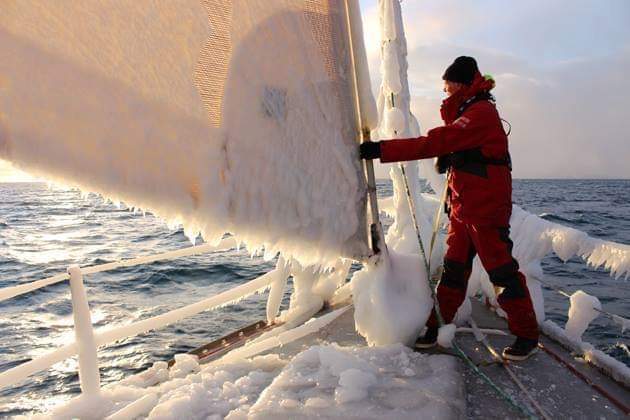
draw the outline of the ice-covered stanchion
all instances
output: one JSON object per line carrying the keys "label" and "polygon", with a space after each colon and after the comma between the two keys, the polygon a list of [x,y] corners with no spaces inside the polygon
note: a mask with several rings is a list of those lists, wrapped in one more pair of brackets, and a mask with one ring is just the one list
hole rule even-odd
{"label": "ice-covered stanchion", "polygon": [[581,290],[577,290],[570,298],[570,308],[568,314],[569,318],[565,326],[565,331],[568,337],[573,340],[580,341],[583,334],[585,332],[589,325],[599,314],[598,310],[601,310],[601,303],[596,297],[589,295]]}
{"label": "ice-covered stanchion", "polygon": [[83,278],[81,270],[78,265],[73,265],[68,268],[68,272],[70,279],[75,335],[78,346],[79,368],[79,375],[82,393],[88,396],[94,396],[99,394],[100,390],[100,381],[97,352],[97,347],[94,335],[87,296],[83,283]]}
{"label": "ice-covered stanchion", "polygon": [[267,302],[266,312],[267,320],[269,324],[273,323],[278,313],[285,288],[287,283],[288,277],[290,274],[288,265],[284,258],[281,255],[278,259],[275,272],[275,279],[271,282],[269,294]]}

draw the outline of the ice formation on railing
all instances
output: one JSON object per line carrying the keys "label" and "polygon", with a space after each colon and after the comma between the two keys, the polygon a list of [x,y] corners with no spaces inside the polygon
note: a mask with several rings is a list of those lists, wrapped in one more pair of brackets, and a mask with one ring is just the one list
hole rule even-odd
{"label": "ice formation on railing", "polygon": [[570,302],[570,306],[568,314],[568,319],[565,326],[565,332],[568,337],[573,340],[580,341],[583,334],[586,330],[591,322],[599,315],[599,311],[601,311],[601,304],[597,297],[589,295],[581,290],[579,290],[571,295]]}
{"label": "ice formation on railing", "polygon": [[292,329],[287,330],[283,330],[270,335],[250,343],[243,347],[234,350],[221,358],[217,363],[223,363],[252,357],[273,348],[285,345],[304,337],[317,332],[332,322],[350,308],[346,306],[316,318],[312,318],[301,325]]}
{"label": "ice formation on railing", "polygon": [[584,342],[579,339],[574,339],[568,336],[563,328],[559,326],[551,320],[547,320],[541,324],[541,328],[544,333],[555,340],[559,342],[564,346],[569,349],[584,357],[584,359],[606,372],[616,380],[630,387],[630,368],[620,361],[597,349],[589,343]]}
{"label": "ice formation on railing", "polygon": [[513,206],[513,213],[511,221],[512,229],[512,237],[515,243],[515,255],[517,259],[535,263],[552,251],[560,258],[565,261],[574,256],[578,256],[585,260],[588,264],[595,268],[602,267],[610,271],[612,276],[617,278],[630,276],[630,245],[620,244],[591,237],[584,232],[542,219],[542,218],[527,212],[517,206]]}
{"label": "ice formation on railing", "polygon": [[[144,264],[148,264],[157,261],[169,259],[173,259],[211,252],[228,250],[239,245],[234,237],[230,236],[222,239],[218,244],[204,244],[165,252],[157,254],[144,255],[139,257],[121,260],[93,266],[87,266],[81,268],[83,274],[86,275],[112,270],[123,267],[129,267]],[[1,301],[45,287],[69,279],[68,273],[61,273],[45,279],[0,289],[0,301]]]}
{"label": "ice formation on railing", "polygon": [[[160,328],[196,314],[237,302],[256,293],[266,290],[277,277],[275,270],[251,281],[195,303],[149,318],[112,328],[94,331],[94,339],[96,346],[103,346],[119,340],[152,330]],[[4,388],[22,380],[32,374],[46,369],[54,364],[64,360],[77,354],[82,343],[75,342],[58,348],[48,353],[0,373],[0,388]]]}
{"label": "ice formation on railing", "polygon": [[618,315],[613,315],[612,317],[615,323],[616,323],[621,327],[621,331],[622,335],[627,329],[630,329],[630,319],[625,318]]}
{"label": "ice formation on railing", "polygon": [[[541,328],[544,333],[557,341],[570,350],[575,352],[589,362],[601,369],[619,382],[630,385],[630,368],[620,361],[595,348],[592,344],[582,341],[582,336],[592,321],[599,316],[602,309],[601,304],[597,298],[579,290],[571,295],[567,322],[563,329],[551,320],[547,320],[541,323]],[[613,320],[621,324],[623,334],[624,328],[630,321],[617,315],[612,315]]]}
{"label": "ice formation on railing", "polygon": [[[590,266],[596,268],[602,267],[610,271],[611,276],[618,278],[627,278],[630,274],[630,246],[594,238],[579,230],[548,221],[524,210],[517,205],[513,205],[510,236],[514,243],[513,254],[527,278],[528,285],[534,304],[539,324],[545,320],[544,305],[541,286],[538,280],[545,277],[540,263],[544,257],[553,252],[560,258],[565,261],[575,256],[579,256]],[[496,305],[496,298],[494,288],[490,282],[477,257],[473,264],[473,271],[470,278],[467,295],[472,296],[481,291]]]}

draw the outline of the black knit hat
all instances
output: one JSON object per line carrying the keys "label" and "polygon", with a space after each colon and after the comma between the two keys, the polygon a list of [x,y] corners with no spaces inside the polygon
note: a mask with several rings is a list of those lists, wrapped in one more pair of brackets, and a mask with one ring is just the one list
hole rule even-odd
{"label": "black knit hat", "polygon": [[474,58],[466,56],[460,56],[448,67],[443,75],[443,80],[460,83],[467,85],[471,85],[478,70],[477,62]]}

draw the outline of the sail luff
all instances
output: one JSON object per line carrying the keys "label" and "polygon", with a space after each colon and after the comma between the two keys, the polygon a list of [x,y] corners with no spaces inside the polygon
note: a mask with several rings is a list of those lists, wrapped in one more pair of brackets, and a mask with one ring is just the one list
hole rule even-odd
{"label": "sail luff", "polygon": [[[352,88],[355,94],[355,113],[357,120],[357,132],[360,142],[371,141],[370,136],[371,130],[375,127],[373,115],[376,109],[374,99],[366,84],[369,80],[369,75],[363,42],[363,34],[360,22],[360,13],[358,4],[356,0],[344,0],[351,59],[352,73]],[[387,255],[382,226],[379,215],[373,160],[365,160],[364,165],[367,181],[371,223],[370,228],[372,251],[376,254]]]}

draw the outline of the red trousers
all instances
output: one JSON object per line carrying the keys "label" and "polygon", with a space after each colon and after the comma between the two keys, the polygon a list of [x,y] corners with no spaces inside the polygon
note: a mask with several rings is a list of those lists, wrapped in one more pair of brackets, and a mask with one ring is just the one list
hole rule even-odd
{"label": "red trousers", "polygon": [[[436,292],[441,314],[446,324],[450,323],[466,296],[466,291],[474,257],[478,255],[483,266],[489,275],[490,281],[496,286],[504,288],[498,297],[498,303],[508,316],[508,326],[513,335],[537,340],[539,335],[538,326],[530,295],[526,283],[525,277],[519,270],[518,262],[512,257],[513,244],[509,237],[509,227],[485,226],[470,224],[451,218],[447,239],[448,248],[444,261],[444,270]],[[434,312],[427,323],[430,328],[439,326]]]}

